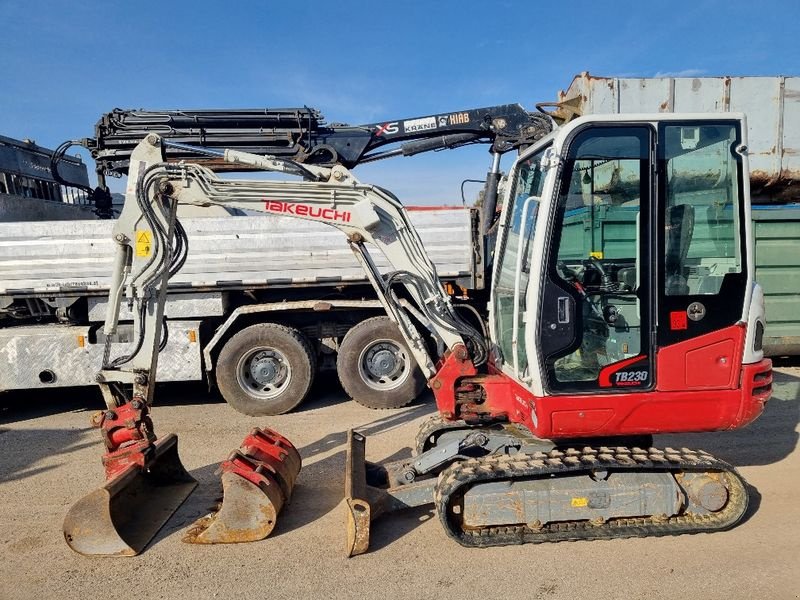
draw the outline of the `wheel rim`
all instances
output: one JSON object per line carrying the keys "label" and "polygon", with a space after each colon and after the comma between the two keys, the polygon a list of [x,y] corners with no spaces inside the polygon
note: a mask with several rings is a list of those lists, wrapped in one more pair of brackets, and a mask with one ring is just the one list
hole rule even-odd
{"label": "wheel rim", "polygon": [[292,377],[291,365],[281,352],[271,347],[259,347],[251,350],[243,355],[239,361],[236,370],[238,383],[243,390],[260,399],[268,400],[279,396],[288,386]]}
{"label": "wheel rim", "polygon": [[373,342],[365,347],[360,354],[358,362],[359,374],[364,383],[371,388],[378,391],[385,391],[397,388],[407,380],[411,373],[409,357],[405,349],[392,340],[382,339]]}

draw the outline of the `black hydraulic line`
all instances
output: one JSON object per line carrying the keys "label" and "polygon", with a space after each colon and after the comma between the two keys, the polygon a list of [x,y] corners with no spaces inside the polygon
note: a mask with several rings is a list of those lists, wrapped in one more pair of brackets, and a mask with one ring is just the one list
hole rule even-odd
{"label": "black hydraulic line", "polygon": [[75,188],[81,190],[86,193],[88,202],[94,205],[94,212],[99,217],[105,219],[113,217],[113,211],[111,195],[109,189],[105,186],[104,181],[100,177],[98,180],[98,186],[94,189],[80,183],[65,180],[59,171],[59,163],[63,160],[67,150],[74,145],[85,145],[80,141],[72,140],[63,143],[53,152],[50,162],[50,170],[54,180],[61,186]]}
{"label": "black hydraulic line", "polygon": [[169,332],[167,319],[165,314],[162,318],[162,338],[159,344],[158,348],[158,352],[163,351],[167,344],[169,339]]}
{"label": "black hydraulic line", "polygon": [[481,217],[481,234],[486,236],[495,220],[499,183],[501,178],[500,165],[500,154],[496,152],[493,156],[493,161],[491,169],[487,174],[482,204]]}
{"label": "black hydraulic line", "polygon": [[463,145],[475,142],[486,136],[476,133],[467,133],[463,134],[444,135],[439,137],[410,142],[403,144],[399,148],[404,156],[411,156],[429,151],[453,148]]}
{"label": "black hydraulic line", "polygon": [[66,187],[73,187],[84,191],[88,194],[92,193],[92,188],[79,183],[67,181],[61,175],[58,169],[58,165],[63,159],[67,150],[79,142],[73,141],[67,141],[58,146],[51,156],[50,165],[50,170],[55,181],[59,184]]}
{"label": "black hydraulic line", "polygon": [[462,206],[466,205],[465,191],[464,189],[466,183],[478,183],[485,184],[487,180],[466,179],[462,181],[460,188],[462,202]]}
{"label": "black hydraulic line", "polygon": [[[481,366],[488,358],[488,349],[483,335],[463,319],[453,310],[443,312],[434,310],[430,305],[424,304],[419,307],[428,319],[442,329],[463,337],[469,348],[475,366]],[[437,291],[432,284],[424,279],[406,271],[396,271],[389,274],[386,279],[387,290],[391,291],[391,287],[396,283],[401,283],[406,287],[416,289],[418,297],[425,298],[435,297]],[[396,306],[400,306],[399,300],[393,292],[387,295]]]}

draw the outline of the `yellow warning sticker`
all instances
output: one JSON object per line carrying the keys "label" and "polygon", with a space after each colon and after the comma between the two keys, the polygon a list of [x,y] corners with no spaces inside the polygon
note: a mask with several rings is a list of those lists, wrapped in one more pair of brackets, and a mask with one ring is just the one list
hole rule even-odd
{"label": "yellow warning sticker", "polygon": [[586,507],[588,504],[588,498],[586,497],[573,497],[571,500],[571,506],[574,507]]}
{"label": "yellow warning sticker", "polygon": [[590,258],[596,258],[594,259],[602,260],[605,254],[601,251],[593,251],[589,253]]}
{"label": "yellow warning sticker", "polygon": [[149,256],[151,252],[152,240],[152,232],[148,230],[137,230],[135,238],[135,248],[136,256],[143,257]]}

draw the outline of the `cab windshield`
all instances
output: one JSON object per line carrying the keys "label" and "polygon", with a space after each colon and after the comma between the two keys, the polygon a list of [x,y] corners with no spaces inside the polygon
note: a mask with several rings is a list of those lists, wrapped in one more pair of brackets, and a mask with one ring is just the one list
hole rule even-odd
{"label": "cab windshield", "polygon": [[505,228],[497,257],[498,261],[493,289],[493,315],[498,357],[506,365],[512,366],[521,377],[527,369],[528,362],[524,344],[526,293],[529,281],[534,232],[545,176],[541,166],[541,159],[547,147],[517,163],[511,179],[511,188],[505,220]]}

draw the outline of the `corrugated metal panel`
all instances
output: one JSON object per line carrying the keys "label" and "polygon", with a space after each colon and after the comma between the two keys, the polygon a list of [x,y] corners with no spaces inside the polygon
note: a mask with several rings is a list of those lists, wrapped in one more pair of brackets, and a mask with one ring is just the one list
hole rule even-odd
{"label": "corrugated metal panel", "polygon": [[800,208],[790,208],[776,209],[761,208],[753,211],[756,245],[755,250],[756,278],[763,287],[765,294],[767,325],[764,341],[765,349],[775,348],[778,353],[788,352],[794,354],[800,352],[800,253],[796,249],[800,239]]}
{"label": "corrugated metal panel", "polygon": [[[364,281],[364,275],[340,231],[326,225],[303,220],[265,215],[216,218],[189,218],[181,220],[189,236],[190,249],[187,263],[170,283],[192,287],[285,285],[337,281]],[[111,240],[112,220],[58,222],[0,223],[0,294],[10,295],[16,290],[32,288],[44,292],[68,288],[107,289],[110,278],[113,247]],[[468,209],[410,211],[411,218],[442,277],[470,276],[472,269],[471,214]],[[383,271],[388,270],[388,264],[380,253],[375,251],[376,262]]]}
{"label": "corrugated metal panel", "polygon": [[[596,77],[584,73],[575,77],[568,90],[559,94],[559,102],[568,103],[582,114],[595,114],[649,112],[743,112],[747,115],[751,177],[756,186],[773,185],[777,179],[787,181],[800,181],[800,77],[708,77],[686,78],[610,78]],[[768,186],[762,193],[769,197],[770,190]]]}

